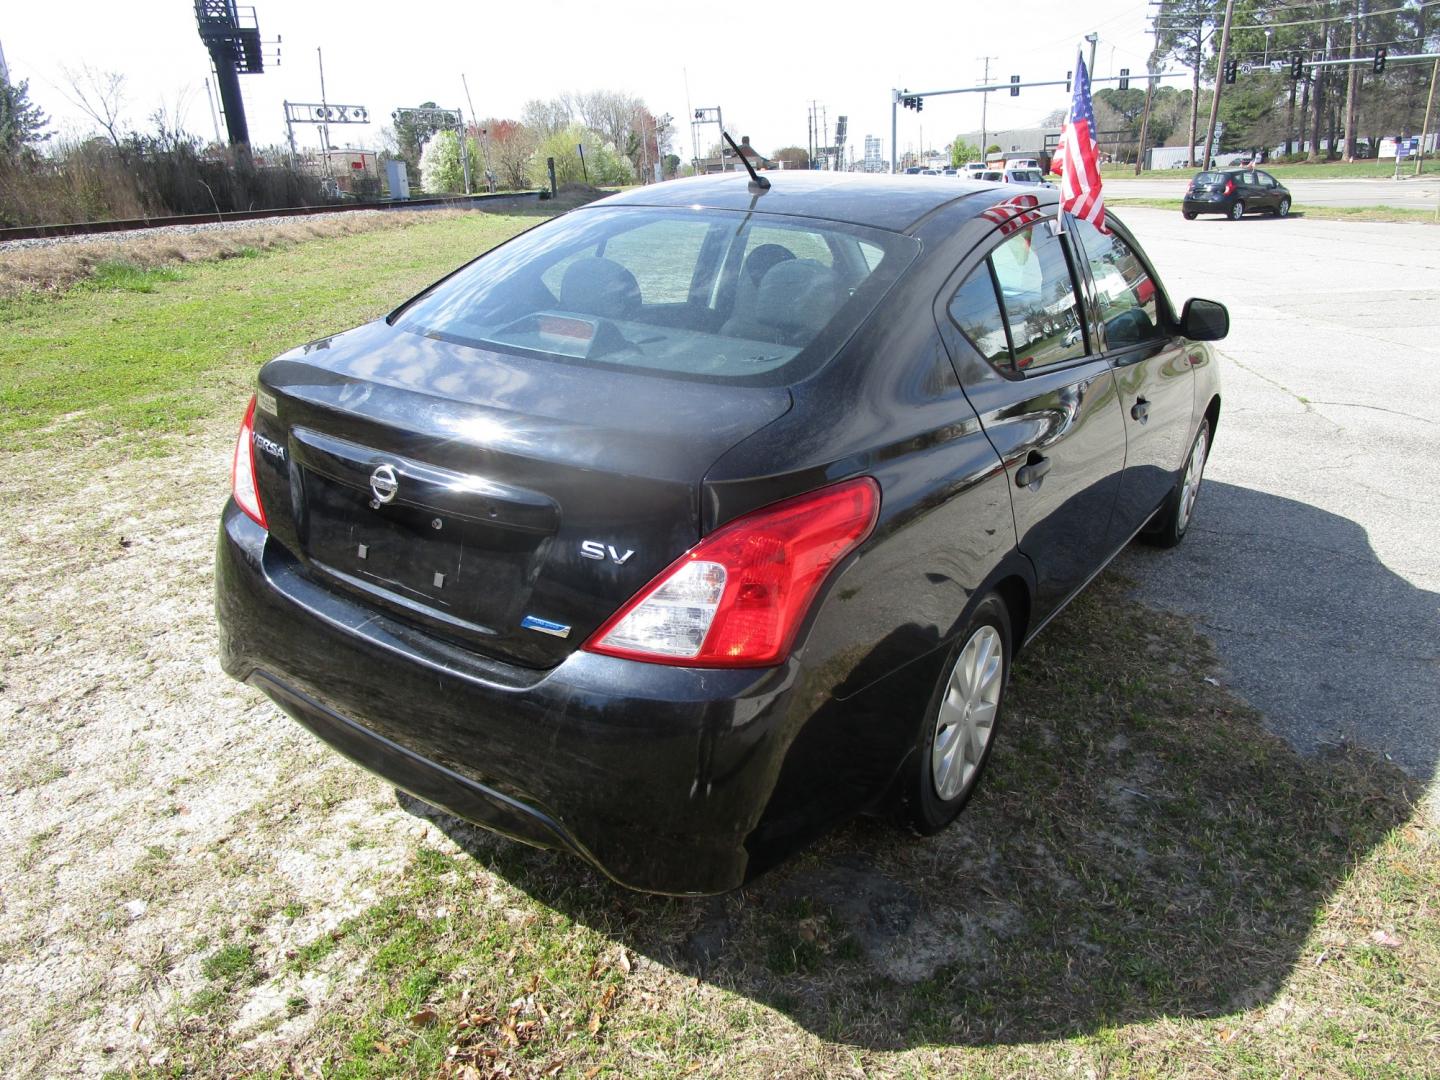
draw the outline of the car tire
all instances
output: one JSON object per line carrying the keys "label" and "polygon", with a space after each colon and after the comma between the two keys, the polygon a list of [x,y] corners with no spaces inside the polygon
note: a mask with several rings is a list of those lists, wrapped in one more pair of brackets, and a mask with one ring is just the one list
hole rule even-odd
{"label": "car tire", "polygon": [[1231,220],[1237,221],[1241,219],[1245,212],[1245,204],[1243,200],[1236,200],[1229,210],[1229,216]]}
{"label": "car tire", "polygon": [[1208,419],[1203,420],[1192,447],[1174,487],[1147,530],[1141,534],[1141,539],[1154,546],[1162,548],[1173,548],[1183,540],[1192,522],[1210,446],[1210,425]]}
{"label": "car tire", "polygon": [[948,653],[918,733],[916,752],[902,782],[902,807],[909,824],[919,835],[935,834],[953,821],[976,790],[990,756],[1001,717],[1013,649],[1008,607],[998,593],[990,593],[979,603]]}
{"label": "car tire", "polygon": [[1197,216],[1197,212],[1191,211],[1182,211],[1182,215],[1185,220],[1194,220]]}
{"label": "car tire", "polygon": [[1279,203],[1275,212],[1277,217],[1284,218],[1289,216],[1291,206],[1291,202],[1289,198],[1282,198]]}

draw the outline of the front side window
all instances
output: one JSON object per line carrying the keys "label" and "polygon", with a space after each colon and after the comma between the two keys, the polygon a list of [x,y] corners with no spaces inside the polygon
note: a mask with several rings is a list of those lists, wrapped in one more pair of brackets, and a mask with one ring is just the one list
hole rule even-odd
{"label": "front side window", "polygon": [[611,207],[578,210],[529,232],[484,255],[391,317],[396,328],[468,346],[517,353],[561,362],[620,367],[673,377],[780,385],[822,364],[875,307],[918,252],[917,241],[895,233],[829,222],[798,222],[772,216],[703,210]]}
{"label": "front side window", "polygon": [[1072,223],[1083,246],[1095,287],[1095,315],[1103,326],[1106,348],[1116,349],[1150,340],[1163,335],[1160,323],[1158,291],[1153,279],[1133,249],[1116,232],[1103,233],[1087,221],[1076,219]]}
{"label": "front side window", "polygon": [[1262,187],[1269,188],[1273,188],[1278,186],[1278,182],[1270,174],[1263,172],[1257,172],[1257,176]]}

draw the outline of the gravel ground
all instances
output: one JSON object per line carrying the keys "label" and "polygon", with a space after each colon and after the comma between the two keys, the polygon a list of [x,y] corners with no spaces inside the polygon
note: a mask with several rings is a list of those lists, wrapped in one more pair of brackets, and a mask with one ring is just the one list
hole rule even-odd
{"label": "gravel ground", "polygon": [[[218,232],[240,232],[292,222],[319,222],[336,219],[363,219],[390,212],[382,210],[355,210],[316,214],[290,215],[259,219],[164,226],[153,228],[125,230],[113,232],[11,240],[0,242],[0,253],[75,244],[115,244],[118,248],[139,237],[157,237],[190,235]],[[434,209],[447,209],[442,206]]]}
{"label": "gravel ground", "polygon": [[[0,865],[7,867],[0,906],[0,1075],[89,1075],[151,1059],[153,1033],[205,984],[202,961],[242,927],[262,927],[267,967],[375,900],[424,826],[399,809],[389,788],[337,758],[256,694],[223,676],[215,659],[210,591],[215,515],[226,493],[229,435],[179,446],[169,456],[111,460],[105,445],[59,454],[10,454],[0,500],[0,656]],[[236,1024],[237,1039],[299,1038],[308,1017],[288,1017],[286,1002],[316,989],[281,979],[256,994]]]}

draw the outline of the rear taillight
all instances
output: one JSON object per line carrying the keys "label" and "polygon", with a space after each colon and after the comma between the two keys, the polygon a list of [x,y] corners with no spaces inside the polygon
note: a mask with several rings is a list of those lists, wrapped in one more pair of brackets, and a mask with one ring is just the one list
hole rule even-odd
{"label": "rear taillight", "polygon": [[1228,195],[1233,194],[1235,190],[1235,184],[1233,179],[1227,179],[1223,194]]}
{"label": "rear taillight", "polygon": [[879,512],[880,487],[872,478],[859,478],[765,507],[727,523],[674,562],[600,627],[583,648],[587,651],[631,659],[682,666],[727,667],[771,666],[784,661],[818,590],[832,569],[870,535]]}
{"label": "rear taillight", "polygon": [[264,528],[268,528],[256,481],[254,462],[254,431],[253,426],[256,398],[252,396],[245,414],[234,451],[232,469],[232,495],[238,506],[251,518]]}

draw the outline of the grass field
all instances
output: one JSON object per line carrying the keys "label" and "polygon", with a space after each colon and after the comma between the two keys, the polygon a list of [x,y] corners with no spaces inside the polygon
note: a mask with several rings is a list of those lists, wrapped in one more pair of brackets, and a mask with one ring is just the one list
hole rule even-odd
{"label": "grass field", "polygon": [[[1188,622],[1142,608],[1107,574],[1020,661],[991,776],[956,828],[927,841],[868,818],[846,827],[737,894],[702,901],[628,894],[570,858],[522,848],[411,804],[408,831],[379,784],[299,736],[249,690],[202,696],[170,741],[226,733],[210,755],[164,784],[136,764],[120,775],[152,807],[108,827],[140,850],[96,911],[147,903],[143,918],[82,917],[67,953],[141,974],[120,991],[100,977],[50,1001],[9,1003],[0,1071],[45,1075],[97,1060],[115,1077],[758,1077],[762,1076],[1415,1077],[1440,1074],[1440,830],[1417,785],[1388,763],[1340,746],[1320,758],[1295,754],[1217,682],[1210,648]],[[10,525],[44,509],[85,540],[85,559],[151,559],[116,566],[186,600],[105,613],[104,635],[141,667],[85,691],[164,728],[166,703],[147,694],[143,666],[175,668],[179,682],[203,681],[213,648],[204,570],[177,582],[174,563],[206,567],[225,451],[258,363],[288,346],[375,316],[474,253],[533,223],[535,218],[470,215],[389,233],[320,240],[248,257],[144,272],[117,265],[68,294],[0,302],[0,442],[13,470],[0,494]],[[0,880],[10,918],[28,893],[41,897],[33,914],[0,934],[0,961],[11,974],[55,934],[42,885],[109,848],[95,831],[25,825],[19,807],[42,808],[66,780],[68,747],[87,736],[67,696],[46,692],[6,722],[8,735],[54,728],[53,749],[6,776],[8,828],[29,834]],[[110,463],[151,455],[153,476],[211,479],[184,507],[176,533],[119,553],[111,527],[146,537],[146,519],[114,510]],[[27,658],[62,654],[93,621],[78,604],[105,601],[105,587],[83,588],[76,609],[48,615],[42,589],[5,630],[8,691],[28,685]],[[140,831],[206,815],[205,803],[253,787],[249,805],[226,818],[209,844],[146,841]],[[293,863],[318,831],[327,837],[319,873],[360,875],[345,904],[298,885]],[[129,952],[124,937],[175,910],[160,942]],[[161,637],[190,643],[172,659],[151,660]],[[103,794],[90,792],[73,813],[89,823]],[[161,485],[135,495],[175,512]],[[2,550],[43,562],[42,542]],[[118,1036],[98,1022],[124,1003]]]}
{"label": "grass field", "polygon": [[[1389,178],[1395,174],[1395,161],[1391,160],[1365,160],[1348,163],[1341,161],[1326,163],[1266,164],[1259,167],[1280,179],[1328,179]],[[1192,169],[1159,169],[1141,171],[1139,178],[1168,179],[1182,178],[1200,170]],[[1136,178],[1133,165],[1108,165],[1101,168],[1102,178]],[[1440,171],[1440,164],[1427,157],[1423,175],[1434,175]],[[1411,176],[1414,172],[1414,161],[1402,165],[1401,176]]]}

